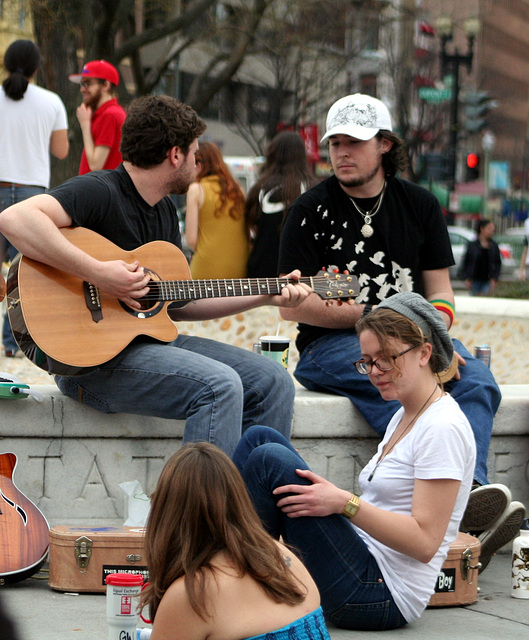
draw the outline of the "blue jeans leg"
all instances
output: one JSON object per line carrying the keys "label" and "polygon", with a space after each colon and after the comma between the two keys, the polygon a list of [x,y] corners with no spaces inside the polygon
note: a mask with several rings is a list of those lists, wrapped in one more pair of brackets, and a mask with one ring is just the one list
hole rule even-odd
{"label": "blue jeans leg", "polygon": [[[302,354],[295,372],[296,379],[305,387],[312,390],[334,393],[348,397],[359,410],[369,424],[379,435],[383,435],[391,417],[400,405],[397,401],[385,402],[366,376],[359,374],[352,363],[361,358],[358,334],[351,330],[334,332],[311,343]],[[501,393],[489,369],[480,361],[475,359],[458,340],[454,340],[454,349],[468,361],[466,367],[460,367],[461,379],[447,384],[446,388],[457,401],[468,419],[475,435],[477,451],[477,459],[474,477],[481,484],[487,484],[487,460],[494,417],[501,399]]]}
{"label": "blue jeans leg", "polygon": [[[0,188],[0,212],[12,205],[27,199],[32,196],[41,194],[45,192],[45,188],[33,186],[21,187],[12,187],[4,187]],[[18,350],[18,346],[12,332],[7,311],[4,315],[2,338],[3,345],[6,351],[10,350],[14,351]],[[6,258],[11,262],[17,253],[16,248],[2,236],[4,245],[6,252]]]}
{"label": "blue jeans leg", "polygon": [[266,423],[290,438],[294,396],[294,384],[286,369],[279,364],[249,351],[226,344],[202,338],[181,335],[170,345],[155,343],[133,343],[116,357],[93,372],[77,377],[56,377],[57,384],[63,393],[105,413],[127,413],[186,421],[184,442],[204,440],[212,442],[231,456],[243,430],[257,422]]}
{"label": "blue jeans leg", "polygon": [[491,286],[490,285],[490,281],[486,281],[472,280],[470,292],[472,296],[481,295],[486,295],[490,293]]}
{"label": "blue jeans leg", "polygon": [[395,604],[375,560],[358,534],[348,521],[340,515],[317,517],[289,518],[276,505],[277,498],[272,495],[273,488],[287,484],[309,484],[295,473],[296,468],[308,469],[307,465],[287,440],[278,433],[265,427],[255,426],[245,433],[236,449],[233,459],[245,481],[257,511],[269,533],[277,538],[281,535],[302,559],[317,584],[322,600],[322,607],[327,617],[337,626],[350,629],[379,630],[401,627],[406,623]]}

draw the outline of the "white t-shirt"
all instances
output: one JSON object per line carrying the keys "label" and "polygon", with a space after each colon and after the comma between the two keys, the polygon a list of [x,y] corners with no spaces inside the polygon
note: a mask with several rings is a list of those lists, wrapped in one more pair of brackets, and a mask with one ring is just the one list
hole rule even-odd
{"label": "white t-shirt", "polygon": [[51,133],[55,131],[68,129],[68,124],[66,110],[62,101],[58,95],[30,82],[22,99],[16,102],[6,96],[4,89],[0,85],[0,181],[11,182],[48,188],[50,180],[50,156],[49,149]]}
{"label": "white t-shirt", "polygon": [[412,497],[415,479],[453,479],[461,481],[460,487],[452,516],[442,544],[432,560],[426,564],[394,550],[379,542],[357,527],[354,528],[365,541],[371,553],[376,559],[385,581],[400,611],[407,621],[411,622],[421,615],[434,591],[436,579],[449,550],[449,544],[456,539],[459,527],[472,485],[476,453],[474,437],[469,423],[456,401],[449,395],[445,395],[431,405],[409,432],[382,461],[370,481],[368,479],[373,470],[385,444],[393,433],[403,413],[403,407],[393,417],[375,455],[361,472],[359,478],[362,500],[382,509],[411,516]]}

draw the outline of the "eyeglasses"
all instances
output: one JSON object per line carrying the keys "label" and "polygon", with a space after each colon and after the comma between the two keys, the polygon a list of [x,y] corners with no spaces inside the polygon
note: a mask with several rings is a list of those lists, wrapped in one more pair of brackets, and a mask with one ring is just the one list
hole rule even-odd
{"label": "eyeglasses", "polygon": [[376,366],[379,371],[384,372],[391,371],[394,367],[394,360],[421,345],[416,345],[406,349],[398,354],[387,357],[380,357],[371,361],[367,361],[363,359],[353,362],[358,372],[363,375],[369,375],[372,371],[373,366]]}
{"label": "eyeglasses", "polygon": [[98,84],[100,80],[96,79],[84,79],[86,80],[81,80],[80,84],[82,88],[87,88],[95,84]]}

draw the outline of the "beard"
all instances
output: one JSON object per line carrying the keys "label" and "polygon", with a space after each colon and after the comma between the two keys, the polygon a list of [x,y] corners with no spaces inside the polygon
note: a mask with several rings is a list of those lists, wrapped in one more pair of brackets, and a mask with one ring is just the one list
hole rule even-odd
{"label": "beard", "polygon": [[102,90],[100,86],[97,86],[97,90],[95,94],[91,94],[87,95],[88,96],[82,100],[88,108],[89,106],[94,112],[97,108],[100,100],[102,96]]}
{"label": "beard", "polygon": [[339,183],[343,186],[349,188],[353,188],[362,186],[370,182],[378,173],[382,165],[381,159],[380,161],[374,169],[366,175],[355,177],[357,178],[342,179],[337,176]]}
{"label": "beard", "polygon": [[186,194],[190,185],[194,180],[193,176],[185,174],[180,174],[171,181],[168,186],[168,193],[175,195],[182,195]]}

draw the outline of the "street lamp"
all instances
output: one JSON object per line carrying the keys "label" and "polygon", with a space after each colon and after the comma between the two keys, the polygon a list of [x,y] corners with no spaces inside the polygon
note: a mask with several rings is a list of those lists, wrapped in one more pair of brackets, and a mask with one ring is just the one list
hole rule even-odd
{"label": "street lamp", "polygon": [[441,49],[440,53],[441,71],[443,76],[447,75],[451,76],[450,122],[448,150],[448,183],[449,197],[455,190],[456,176],[458,131],[459,127],[458,118],[459,94],[459,70],[461,65],[465,65],[469,74],[472,67],[474,43],[480,27],[478,18],[470,18],[464,21],[463,27],[467,40],[467,53],[460,53],[456,46],[451,54],[447,50],[447,43],[452,40],[453,32],[453,25],[451,19],[446,16],[440,16],[436,22],[436,29],[441,39]]}

